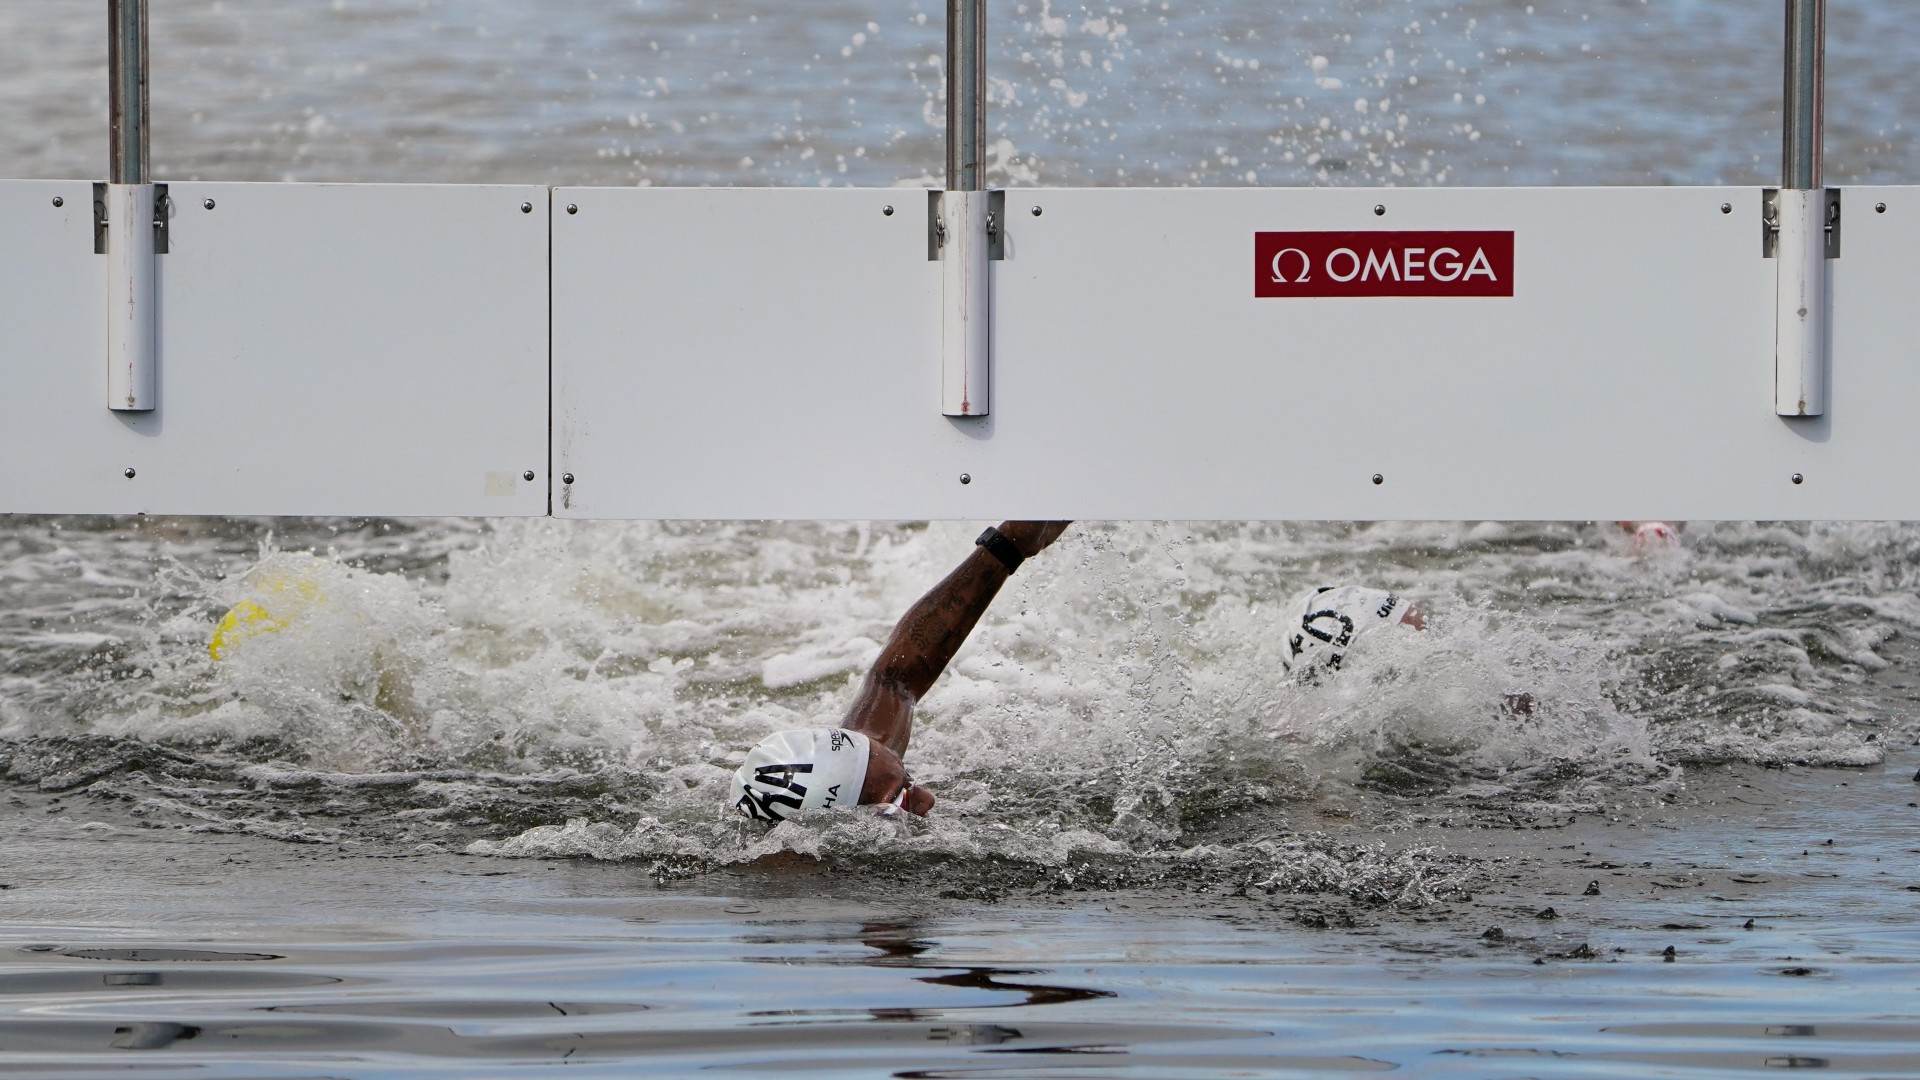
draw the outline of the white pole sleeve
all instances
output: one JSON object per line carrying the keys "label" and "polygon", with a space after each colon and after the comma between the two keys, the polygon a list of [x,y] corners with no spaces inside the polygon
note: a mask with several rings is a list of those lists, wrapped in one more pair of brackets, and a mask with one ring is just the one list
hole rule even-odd
{"label": "white pole sleeve", "polygon": [[988,232],[989,193],[982,191],[945,191],[941,197],[941,222],[945,232],[941,250],[943,288],[942,309],[942,412],[949,416],[983,416],[989,414],[991,397],[990,354],[990,246]]}
{"label": "white pole sleeve", "polygon": [[110,184],[106,187],[108,279],[108,408],[117,411],[151,411],[156,406],[155,247],[155,190],[152,184]]}
{"label": "white pole sleeve", "polygon": [[1821,416],[1827,407],[1826,192],[1822,190],[1786,190],[1779,191],[1776,255],[1777,269],[1775,407],[1779,416]]}

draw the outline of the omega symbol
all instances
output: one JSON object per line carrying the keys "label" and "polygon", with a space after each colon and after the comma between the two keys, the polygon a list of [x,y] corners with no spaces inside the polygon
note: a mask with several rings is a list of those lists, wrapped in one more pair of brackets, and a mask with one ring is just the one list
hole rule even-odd
{"label": "omega symbol", "polygon": [[[1307,253],[1295,246],[1281,250],[1274,255],[1271,262],[1271,282],[1275,284],[1304,283],[1311,281],[1311,260]],[[1283,266],[1284,260],[1290,255],[1297,256],[1299,261],[1299,276],[1290,280],[1286,275]]]}

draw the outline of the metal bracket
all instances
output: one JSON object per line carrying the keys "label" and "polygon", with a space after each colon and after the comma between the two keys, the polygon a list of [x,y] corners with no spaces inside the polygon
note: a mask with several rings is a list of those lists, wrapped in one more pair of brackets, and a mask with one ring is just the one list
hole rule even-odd
{"label": "metal bracket", "polygon": [[[154,204],[155,254],[167,254],[169,250],[169,223],[173,212],[166,183],[153,184],[154,192]],[[107,253],[108,230],[109,224],[106,199],[107,183],[96,182],[92,185],[93,193],[93,231],[94,253],[101,256]]]}
{"label": "metal bracket", "polygon": [[[1763,259],[1777,258],[1777,241],[1779,230],[1779,188],[1767,188],[1762,191],[1761,235]],[[1842,248],[1842,189],[1828,188],[1826,192],[1826,259],[1833,260],[1840,259]]]}
{"label": "metal bracket", "polygon": [[[1005,205],[1006,193],[1003,189],[988,192],[987,236],[989,261],[1003,261],[1005,257]],[[928,261],[940,261],[947,238],[945,225],[942,219],[942,196],[948,193],[931,189],[928,193],[927,215]]]}
{"label": "metal bracket", "polygon": [[167,254],[169,250],[169,222],[172,215],[172,205],[169,198],[167,185],[163,183],[154,183],[155,197],[154,206],[155,254]]}
{"label": "metal bracket", "polygon": [[937,190],[927,190],[927,260],[931,262],[939,262],[946,240],[945,227],[941,219],[942,196],[944,192]]}
{"label": "metal bracket", "polygon": [[95,182],[92,186],[93,208],[93,231],[94,251],[95,255],[103,255],[107,253],[108,221],[106,201],[106,182]]}
{"label": "metal bracket", "polygon": [[1005,224],[1006,220],[1005,207],[1006,192],[1002,190],[991,190],[989,194],[989,210],[987,218],[989,261],[1002,261],[1005,257]]}

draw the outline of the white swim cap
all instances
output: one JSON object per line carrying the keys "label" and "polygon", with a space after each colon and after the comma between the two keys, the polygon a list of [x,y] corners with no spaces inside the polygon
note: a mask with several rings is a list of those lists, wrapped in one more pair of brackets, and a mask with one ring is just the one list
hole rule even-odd
{"label": "white swim cap", "polygon": [[1409,606],[1403,599],[1387,591],[1354,586],[1327,586],[1311,590],[1296,598],[1287,608],[1293,621],[1286,627],[1288,650],[1282,662],[1288,673],[1303,673],[1317,664],[1338,670],[1347,649],[1362,635],[1380,627],[1398,624]]}
{"label": "white swim cap", "polygon": [[735,772],[729,793],[729,803],[748,817],[776,823],[798,812],[830,807],[851,808],[858,803],[869,760],[870,744],[867,735],[839,728],[789,729],[767,736],[749,752],[743,765]]}
{"label": "white swim cap", "polygon": [[1631,540],[1633,549],[1637,552],[1677,548],[1680,542],[1678,533],[1673,526],[1661,521],[1648,521],[1639,523],[1633,532]]}

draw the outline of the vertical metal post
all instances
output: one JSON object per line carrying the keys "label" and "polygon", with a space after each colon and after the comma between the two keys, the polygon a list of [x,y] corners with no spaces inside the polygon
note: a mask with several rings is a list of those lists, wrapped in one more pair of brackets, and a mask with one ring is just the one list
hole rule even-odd
{"label": "vertical metal post", "polygon": [[109,110],[110,141],[109,182],[116,184],[139,184],[148,182],[148,143],[149,109],[147,48],[148,24],[146,0],[109,0],[109,69],[110,87]]}
{"label": "vertical metal post", "polygon": [[945,415],[967,417],[987,415],[990,404],[990,298],[991,246],[990,195],[984,190],[985,102],[985,0],[947,0],[947,75],[946,190],[939,196],[936,222],[943,265],[942,348],[942,410]]}
{"label": "vertical metal post", "polygon": [[1782,187],[1776,205],[1777,304],[1776,309],[1776,413],[1781,416],[1807,417],[1823,415],[1826,405],[1828,377],[1827,334],[1827,252],[1828,202],[1823,184],[1823,145],[1825,0],[1787,0],[1784,63]]}
{"label": "vertical metal post", "polygon": [[985,60],[984,47],[986,0],[947,0],[946,191],[982,191],[984,172],[981,157],[985,141]]}
{"label": "vertical metal post", "polygon": [[1791,190],[1808,190],[1822,188],[1823,146],[1825,0],[1787,0],[1783,106],[1783,148],[1782,187]]}
{"label": "vertical metal post", "polygon": [[103,204],[108,263],[108,407],[114,411],[145,412],[155,408],[157,355],[155,316],[155,190],[149,177],[148,122],[147,6],[144,0],[109,0],[109,179]]}

